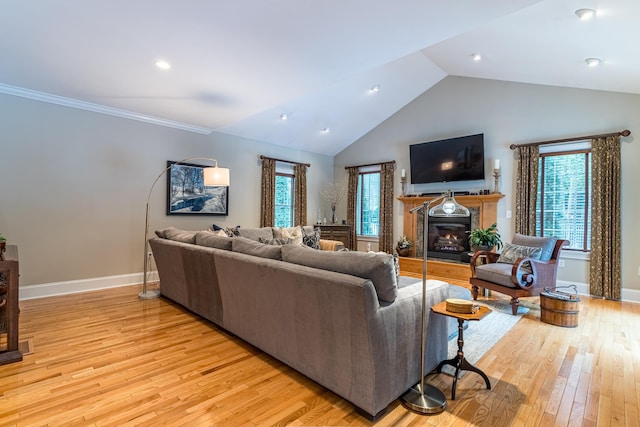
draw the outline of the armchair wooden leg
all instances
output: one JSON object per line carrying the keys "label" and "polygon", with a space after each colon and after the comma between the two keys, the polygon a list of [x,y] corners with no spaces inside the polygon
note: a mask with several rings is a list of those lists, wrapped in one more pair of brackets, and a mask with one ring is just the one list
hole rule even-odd
{"label": "armchair wooden leg", "polygon": [[512,298],[511,303],[512,309],[512,313],[513,315],[517,315],[519,303],[519,298]]}
{"label": "armchair wooden leg", "polygon": [[478,286],[472,285],[472,294],[473,300],[477,300],[478,296]]}

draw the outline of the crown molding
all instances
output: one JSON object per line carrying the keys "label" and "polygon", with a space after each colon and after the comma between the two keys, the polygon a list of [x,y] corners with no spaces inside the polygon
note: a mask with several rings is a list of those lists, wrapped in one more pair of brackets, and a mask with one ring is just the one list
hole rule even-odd
{"label": "crown molding", "polygon": [[212,129],[156,117],[120,109],[60,96],[4,84],[0,83],[0,93],[16,96],[59,105],[124,118],[187,131],[207,135],[211,133]]}

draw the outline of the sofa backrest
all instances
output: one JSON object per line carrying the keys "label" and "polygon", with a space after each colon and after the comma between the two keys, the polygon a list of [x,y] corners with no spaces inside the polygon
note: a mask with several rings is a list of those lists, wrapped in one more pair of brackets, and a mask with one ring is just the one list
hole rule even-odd
{"label": "sofa backrest", "polygon": [[283,245],[282,250],[282,260],[287,262],[351,275],[371,280],[375,288],[379,301],[393,302],[397,295],[397,280],[393,256],[389,254],[357,252],[342,252],[318,251],[295,245]]}

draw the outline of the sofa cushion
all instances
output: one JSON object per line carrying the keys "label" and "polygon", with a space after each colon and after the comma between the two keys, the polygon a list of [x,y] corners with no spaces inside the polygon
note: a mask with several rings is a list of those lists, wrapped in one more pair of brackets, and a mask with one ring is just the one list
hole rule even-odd
{"label": "sofa cushion", "polygon": [[291,239],[291,244],[295,244],[299,245],[303,243],[303,232],[302,227],[290,227],[286,228],[280,227],[273,227],[273,237],[279,239]]}
{"label": "sofa cushion", "polygon": [[261,237],[264,239],[271,239],[275,237],[272,231],[272,227],[263,227],[261,228],[238,228],[238,235],[245,238],[258,242]]}
{"label": "sofa cushion", "polygon": [[293,243],[291,238],[278,238],[266,239],[262,237],[259,237],[259,242],[264,244],[271,245],[282,245],[289,244]]}
{"label": "sofa cushion", "polygon": [[511,280],[512,265],[504,263],[491,263],[487,264],[479,265],[475,267],[476,277],[479,279],[499,284],[506,287],[515,288],[517,287]]}
{"label": "sofa cushion", "polygon": [[546,237],[530,236],[519,234],[515,234],[511,244],[532,247],[537,247],[542,249],[541,255],[539,259],[543,261],[550,261],[557,239],[556,237]]}
{"label": "sofa cushion", "polygon": [[184,243],[188,243],[195,244],[195,235],[199,232],[195,231],[183,230],[172,227],[168,227],[161,233],[165,239],[181,242]]}
{"label": "sofa cushion", "polygon": [[278,260],[282,260],[281,250],[281,246],[268,245],[243,237],[237,237],[232,239],[232,249],[234,252],[238,252],[256,256],[264,258],[268,258]]}
{"label": "sofa cushion", "polygon": [[197,245],[221,249],[228,250],[232,250],[232,238],[218,234],[218,232],[201,231],[195,234],[195,242]]}
{"label": "sofa cushion", "polygon": [[292,263],[351,275],[371,280],[375,288],[379,301],[394,302],[398,290],[393,258],[390,254],[367,253],[354,251],[350,252],[311,251],[301,246],[285,245],[282,249],[282,260]]}

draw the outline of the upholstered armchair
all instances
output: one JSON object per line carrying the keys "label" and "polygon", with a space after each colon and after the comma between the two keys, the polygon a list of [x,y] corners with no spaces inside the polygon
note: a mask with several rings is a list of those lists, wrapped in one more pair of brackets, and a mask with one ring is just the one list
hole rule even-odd
{"label": "upholstered armchair", "polygon": [[479,287],[511,296],[512,314],[517,314],[520,297],[538,296],[545,288],[556,289],[557,261],[562,248],[570,242],[566,240],[558,239],[554,237],[539,237],[516,234],[511,244],[506,243],[501,254],[485,251],[477,251],[470,260],[472,293],[473,299],[477,300]]}

